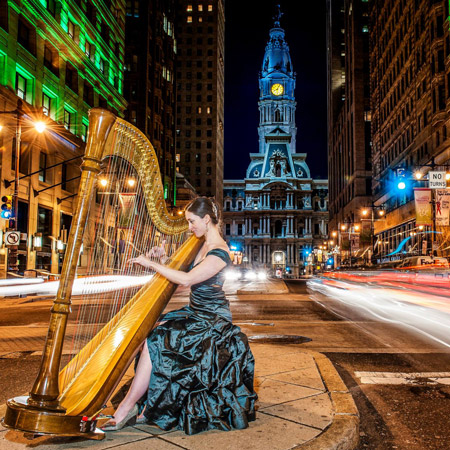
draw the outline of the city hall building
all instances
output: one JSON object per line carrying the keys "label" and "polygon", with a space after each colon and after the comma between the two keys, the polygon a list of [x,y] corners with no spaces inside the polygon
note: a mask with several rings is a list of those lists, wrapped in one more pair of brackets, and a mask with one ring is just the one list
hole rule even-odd
{"label": "city hall building", "polygon": [[307,153],[297,152],[295,115],[296,103],[294,91],[296,80],[284,31],[280,26],[280,12],[275,20],[266,49],[259,81],[260,97],[258,106],[260,114],[258,153],[250,153],[251,161],[244,180],[224,180],[224,210],[223,217],[225,238],[235,254],[235,263],[261,267],[275,271],[279,269],[294,276],[303,273],[308,265],[314,263],[323,264],[324,250],[328,236],[328,180],[312,179],[306,161]]}

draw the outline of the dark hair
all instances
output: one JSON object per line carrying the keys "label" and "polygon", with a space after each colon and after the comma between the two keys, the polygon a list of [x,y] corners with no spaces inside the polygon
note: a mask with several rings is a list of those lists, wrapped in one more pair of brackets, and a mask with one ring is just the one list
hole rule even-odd
{"label": "dark hair", "polygon": [[186,206],[185,210],[190,212],[202,218],[203,218],[208,214],[210,217],[213,224],[219,224],[220,218],[219,209],[214,198],[202,197],[198,197],[193,200]]}

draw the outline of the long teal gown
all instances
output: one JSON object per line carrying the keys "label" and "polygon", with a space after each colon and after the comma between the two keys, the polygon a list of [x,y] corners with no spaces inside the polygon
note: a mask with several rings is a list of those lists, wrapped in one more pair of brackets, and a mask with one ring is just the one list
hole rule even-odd
{"label": "long teal gown", "polygon": [[[249,347],[247,338],[237,326],[233,325],[229,304],[222,289],[225,268],[209,279],[191,287],[189,306],[167,313],[163,319],[167,321],[155,328],[147,338],[148,347],[152,364],[152,370],[144,413],[149,423],[153,423],[165,430],[176,429],[184,430],[189,435],[212,429],[228,430],[247,428],[249,421],[255,420],[255,403],[257,396],[253,389],[254,371],[254,358]],[[231,261],[227,252],[221,249],[213,249],[206,254],[218,256],[229,265]]]}

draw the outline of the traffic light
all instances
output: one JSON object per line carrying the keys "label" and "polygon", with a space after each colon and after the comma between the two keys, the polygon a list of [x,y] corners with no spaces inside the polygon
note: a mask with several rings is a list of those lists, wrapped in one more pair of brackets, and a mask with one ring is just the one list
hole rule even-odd
{"label": "traffic light", "polygon": [[397,189],[400,190],[405,190],[406,186],[406,170],[403,168],[397,168],[396,172],[397,178]]}
{"label": "traffic light", "polygon": [[11,217],[12,213],[12,196],[10,195],[4,195],[1,200],[2,200],[1,210],[0,217],[4,219],[8,219]]}

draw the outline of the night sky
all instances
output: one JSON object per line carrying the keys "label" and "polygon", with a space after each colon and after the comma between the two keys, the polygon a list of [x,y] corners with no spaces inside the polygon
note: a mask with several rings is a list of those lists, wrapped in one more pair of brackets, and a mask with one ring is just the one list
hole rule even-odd
{"label": "night sky", "polygon": [[259,124],[258,100],[259,96],[258,77],[262,65],[265,48],[269,38],[269,31],[273,26],[273,17],[277,10],[275,5],[279,3],[284,14],[281,19],[281,27],[284,28],[296,77],[296,97],[297,153],[307,153],[307,161],[313,178],[327,178],[327,147],[326,82],[326,9],[325,0],[309,2],[307,8],[299,10],[297,2],[260,0],[258,2],[242,0],[226,0],[225,78],[225,179],[243,179],[250,161],[249,154],[258,152],[258,137],[257,128]]}

